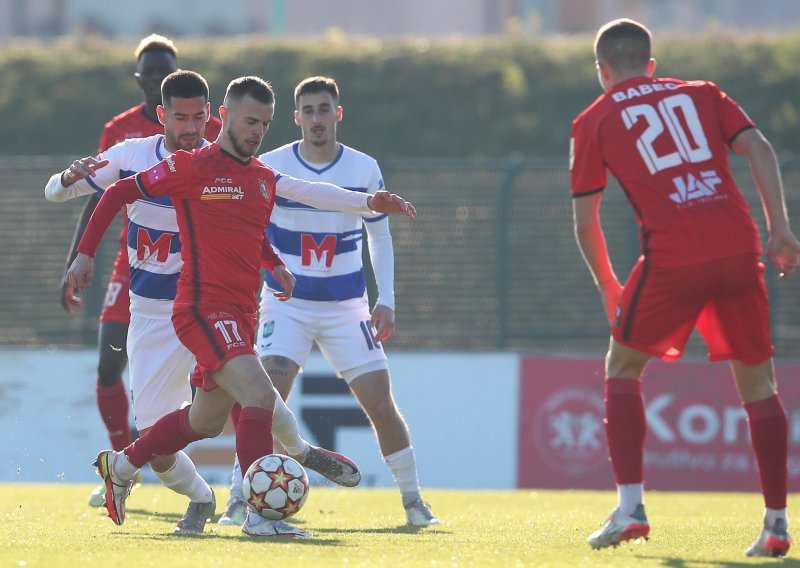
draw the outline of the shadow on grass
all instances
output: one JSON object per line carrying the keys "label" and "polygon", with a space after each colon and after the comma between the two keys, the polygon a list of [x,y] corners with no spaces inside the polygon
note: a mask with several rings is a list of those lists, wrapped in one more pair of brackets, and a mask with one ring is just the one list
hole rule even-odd
{"label": "shadow on grass", "polygon": [[774,558],[753,558],[747,562],[713,561],[708,561],[693,559],[686,559],[675,557],[636,554],[636,557],[643,560],[654,560],[658,561],[660,565],[672,568],[683,568],[686,566],[694,566],[714,568],[720,567],[731,568],[741,568],[762,565],[768,565],[775,566],[778,561],[782,567],[800,567],[800,560],[789,558],[778,559]]}
{"label": "shadow on grass", "polygon": [[346,529],[326,528],[314,529],[313,532],[318,533],[347,534],[359,533],[368,534],[412,534],[428,532],[431,534],[452,535],[451,531],[428,527],[416,527],[403,524],[393,527],[380,527],[364,529]]}
{"label": "shadow on grass", "polygon": [[274,536],[252,537],[242,533],[228,534],[217,532],[205,532],[201,534],[156,534],[132,531],[120,531],[116,533],[127,538],[145,540],[150,542],[157,541],[171,542],[193,540],[201,541],[212,540],[236,541],[258,545],[267,543],[272,544],[285,544],[290,543],[305,546],[350,546],[351,544],[336,538],[317,538],[314,534],[309,538],[295,538],[283,536]]}

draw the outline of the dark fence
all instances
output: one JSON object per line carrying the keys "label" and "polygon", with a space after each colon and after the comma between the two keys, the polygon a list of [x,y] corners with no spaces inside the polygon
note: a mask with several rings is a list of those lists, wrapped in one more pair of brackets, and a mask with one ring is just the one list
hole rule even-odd
{"label": "dark fence", "polygon": [[[535,162],[514,158],[490,160],[385,160],[381,163],[388,188],[413,200],[420,213],[414,221],[392,219],[396,261],[397,328],[389,347],[395,350],[480,351],[512,350],[557,353],[604,353],[608,331],[596,291],[574,241],[566,161]],[[96,318],[117,245],[118,224],[110,230],[98,255],[95,284],[85,292],[87,308],[73,317],[66,316],[57,300],[65,255],[82,203],[51,204],[44,200],[43,187],[50,174],[70,162],[64,157],[0,158],[0,187],[4,203],[0,209],[1,269],[0,346],[90,346],[96,342]],[[779,357],[800,358],[800,275],[778,282],[773,271],[767,271],[772,303],[774,341]],[[617,273],[623,278],[639,253],[636,223],[621,191],[613,182],[605,192],[602,215]],[[800,228],[800,162],[783,163],[787,200],[796,228]],[[751,203],[755,217],[763,228],[763,216],[747,165],[734,160],[735,177]],[[688,353],[701,356],[704,352],[700,341],[694,337]]]}

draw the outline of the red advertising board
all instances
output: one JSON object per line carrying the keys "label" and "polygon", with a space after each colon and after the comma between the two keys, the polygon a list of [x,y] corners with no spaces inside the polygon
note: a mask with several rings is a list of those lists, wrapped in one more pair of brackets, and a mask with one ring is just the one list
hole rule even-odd
{"label": "red advertising board", "polygon": [[[669,490],[758,491],[758,478],[745,414],[738,399],[729,366],[723,363],[695,362],[666,363],[654,360],[647,368],[643,382],[648,428],[645,446],[645,482],[648,489]],[[518,485],[522,488],[569,488],[606,489],[615,486],[607,454],[604,426],[603,379],[603,361],[525,356],[521,362]],[[789,491],[800,490],[800,364],[777,364],[776,368],[780,393],[789,418]]]}

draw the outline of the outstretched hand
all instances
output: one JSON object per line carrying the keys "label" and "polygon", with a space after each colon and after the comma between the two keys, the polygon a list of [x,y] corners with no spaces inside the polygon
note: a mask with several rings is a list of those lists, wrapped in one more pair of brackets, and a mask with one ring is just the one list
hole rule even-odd
{"label": "outstretched hand", "polygon": [[408,218],[413,219],[416,215],[416,210],[413,205],[405,200],[400,196],[389,192],[385,190],[380,190],[369,197],[367,203],[368,207],[374,211],[382,213],[404,213]]}
{"label": "outstretched hand", "polygon": [[777,231],[770,235],[767,246],[766,255],[770,263],[774,266],[778,273],[779,278],[783,278],[793,273],[800,265],[800,243],[789,228],[783,230]]}
{"label": "outstretched hand", "polygon": [[93,275],[94,258],[82,253],[78,253],[69,268],[66,274],[65,281],[66,285],[77,290],[81,290],[89,286]]}
{"label": "outstretched hand", "polygon": [[61,184],[66,187],[78,181],[87,177],[93,177],[96,171],[109,163],[109,160],[98,160],[94,157],[89,156],[75,161],[61,175]]}
{"label": "outstretched hand", "polygon": [[296,277],[283,265],[277,265],[272,271],[272,276],[276,279],[283,289],[283,291],[277,291],[273,292],[274,297],[281,301],[286,301],[292,297],[293,289],[296,283]]}

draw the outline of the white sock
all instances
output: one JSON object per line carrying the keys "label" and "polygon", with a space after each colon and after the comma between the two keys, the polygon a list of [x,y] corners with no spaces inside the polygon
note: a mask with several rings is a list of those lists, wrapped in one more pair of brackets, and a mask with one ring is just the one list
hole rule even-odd
{"label": "white sock", "polygon": [[772,527],[777,519],[780,518],[784,519],[787,523],[787,528],[788,526],[787,509],[773,509],[765,508],[764,519],[764,523],[766,527]]}
{"label": "white sock", "polygon": [[176,462],[171,468],[164,472],[155,472],[163,484],[177,493],[187,496],[192,502],[199,503],[209,503],[212,499],[212,492],[210,487],[206,481],[199,475],[193,462],[184,452],[180,451],[176,454]]}
{"label": "white sock", "polygon": [[273,436],[282,444],[288,455],[293,456],[300,456],[305,454],[309,448],[309,444],[300,436],[298,424],[294,415],[280,396],[276,392],[276,400],[273,412],[272,427]]}
{"label": "white sock", "polygon": [[383,457],[385,462],[391,471],[395,481],[401,493],[404,505],[420,497],[420,489],[413,446],[410,446],[399,451]]}
{"label": "white sock", "polygon": [[231,477],[231,482],[229,504],[234,501],[241,501],[243,498],[243,492],[242,487],[243,475],[240,464],[238,459],[238,455],[235,454],[235,459]]}
{"label": "white sock", "polygon": [[113,469],[113,473],[118,477],[125,481],[132,480],[139,468],[133,465],[128,459],[127,455],[123,452],[117,452],[117,458],[114,462]]}
{"label": "white sock", "polygon": [[618,506],[623,514],[632,514],[639,504],[644,504],[644,494],[643,483],[638,483],[636,484],[623,484],[617,486],[618,492]]}

